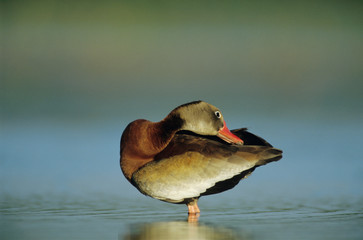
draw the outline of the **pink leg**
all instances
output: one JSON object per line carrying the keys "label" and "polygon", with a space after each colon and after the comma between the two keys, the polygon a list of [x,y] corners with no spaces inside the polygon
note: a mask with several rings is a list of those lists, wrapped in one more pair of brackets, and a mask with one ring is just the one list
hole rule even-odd
{"label": "pink leg", "polygon": [[200,210],[197,204],[197,201],[199,200],[195,199],[194,201],[190,202],[187,204],[188,210],[188,214],[196,214],[200,213]]}
{"label": "pink leg", "polygon": [[200,210],[197,204],[198,198],[187,204],[188,210],[188,222],[193,223],[199,222],[198,221],[198,219],[200,215]]}

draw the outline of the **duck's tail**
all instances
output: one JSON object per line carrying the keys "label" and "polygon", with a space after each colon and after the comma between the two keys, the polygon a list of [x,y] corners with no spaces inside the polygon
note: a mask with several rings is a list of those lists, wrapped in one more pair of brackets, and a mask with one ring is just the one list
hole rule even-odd
{"label": "duck's tail", "polygon": [[256,166],[261,166],[271,162],[280,160],[282,157],[282,155],[283,151],[279,149],[275,148],[266,148],[266,149],[262,151],[258,154],[259,156],[259,160],[257,161]]}

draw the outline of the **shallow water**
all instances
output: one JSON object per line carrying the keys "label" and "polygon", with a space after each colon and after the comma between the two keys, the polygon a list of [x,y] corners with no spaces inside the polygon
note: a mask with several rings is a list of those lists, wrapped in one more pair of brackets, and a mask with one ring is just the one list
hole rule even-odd
{"label": "shallow water", "polygon": [[[289,201],[266,200],[258,201],[248,200],[243,202],[243,206],[238,207],[237,201],[227,204],[213,200],[201,200],[202,213],[198,222],[187,222],[186,207],[157,202],[147,199],[134,199],[126,197],[122,199],[116,197],[92,199],[83,198],[48,196],[35,196],[28,198],[16,198],[7,196],[2,198],[0,227],[2,239],[163,239],[361,239],[363,232],[362,226],[363,220],[363,199],[333,201],[329,200],[313,201]],[[220,196],[219,201],[232,200],[224,197]]]}
{"label": "shallow water", "polygon": [[[2,131],[5,136],[1,151],[0,186],[0,239],[7,239],[363,239],[363,220],[362,163],[360,154],[362,125],[356,124],[340,126],[330,126],[326,124],[292,124],[273,122],[274,129],[256,120],[260,132],[277,147],[284,149],[284,158],[278,162],[261,167],[232,190],[216,195],[200,198],[199,205],[202,212],[198,222],[188,222],[186,206],[161,202],[142,195],[125,180],[119,168],[119,139],[125,123],[106,123],[91,125],[48,122],[7,123]],[[349,136],[349,141],[341,141],[338,136]],[[237,125],[232,121],[230,126]],[[296,137],[291,137],[292,131]]]}

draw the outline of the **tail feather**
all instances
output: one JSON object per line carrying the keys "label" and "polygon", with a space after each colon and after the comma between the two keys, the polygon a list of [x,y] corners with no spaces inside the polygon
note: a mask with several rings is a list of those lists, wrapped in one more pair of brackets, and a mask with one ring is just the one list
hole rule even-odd
{"label": "tail feather", "polygon": [[266,150],[262,151],[259,155],[259,159],[257,163],[256,162],[256,166],[261,166],[271,162],[280,160],[282,157],[282,155],[283,151],[279,149],[273,148],[267,148]]}

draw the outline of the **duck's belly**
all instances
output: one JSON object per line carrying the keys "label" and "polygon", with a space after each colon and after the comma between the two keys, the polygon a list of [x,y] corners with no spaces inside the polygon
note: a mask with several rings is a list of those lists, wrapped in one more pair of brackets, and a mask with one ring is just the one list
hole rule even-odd
{"label": "duck's belly", "polygon": [[233,177],[244,171],[253,167],[253,164],[246,161],[245,164],[236,164],[235,162],[216,158],[206,157],[197,152],[187,152],[181,155],[177,155],[170,158],[149,163],[145,166],[133,174],[133,180],[141,192],[147,195],[157,199],[169,202],[178,203],[184,202],[187,199],[196,198],[219,182],[224,181]]}

